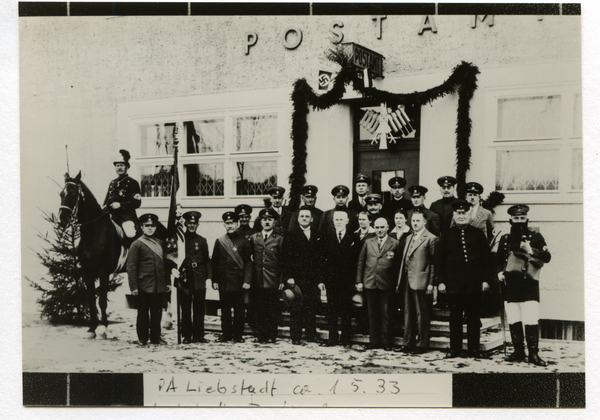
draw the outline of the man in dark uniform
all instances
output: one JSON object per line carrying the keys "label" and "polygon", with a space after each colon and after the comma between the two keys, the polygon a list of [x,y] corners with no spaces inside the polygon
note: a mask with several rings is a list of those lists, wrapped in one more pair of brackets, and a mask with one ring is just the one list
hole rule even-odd
{"label": "man in dark uniform", "polygon": [[208,343],[204,336],[205,301],[207,282],[212,283],[212,266],[206,239],[196,233],[201,213],[196,211],[190,211],[183,214],[187,230],[185,234],[185,259],[182,265],[182,277],[176,284],[178,291],[178,299],[182,312],[182,328],[183,343],[187,344],[191,342],[198,343]]}
{"label": "man in dark uniform", "polygon": [[225,212],[222,217],[226,234],[216,240],[213,250],[212,267],[213,289],[219,290],[221,309],[221,317],[222,335],[218,341],[223,342],[231,341],[244,342],[243,335],[245,315],[244,304],[244,291],[250,289],[252,273],[252,247],[249,241],[238,232],[239,224],[238,216],[233,212]]}
{"label": "man in dark uniform", "polygon": [[250,226],[251,215],[253,210],[252,207],[246,204],[240,204],[233,210],[239,217],[240,226],[238,230],[239,234],[249,239],[252,235],[258,232]]}
{"label": "man in dark uniform", "polygon": [[302,303],[298,302],[290,306],[290,333],[293,344],[300,344],[303,328],[306,341],[318,342],[316,323],[316,313],[320,300],[320,292],[318,286],[318,277],[319,273],[317,247],[317,232],[312,215],[313,208],[304,205],[298,211],[297,226],[290,228],[284,238],[282,252],[282,265],[283,277],[286,287],[298,286],[303,296]]}
{"label": "man in dark uniform", "polygon": [[463,313],[467,316],[468,357],[479,357],[480,329],[480,319],[482,292],[489,291],[489,284],[494,277],[491,252],[486,238],[482,231],[469,224],[471,204],[465,201],[460,200],[452,204],[454,211],[454,225],[441,237],[436,250],[435,261],[435,269],[437,276],[436,284],[440,293],[447,293],[450,312],[450,358],[459,357],[462,349],[463,321]]}
{"label": "man in dark uniform", "polygon": [[371,183],[371,179],[365,174],[360,173],[355,176],[354,182],[355,194],[352,200],[348,204],[348,208],[352,210],[357,213],[366,210],[366,205],[365,200],[368,193]]}
{"label": "man in dark uniform", "polygon": [[105,210],[110,212],[113,221],[123,228],[124,236],[124,243],[129,244],[136,235],[136,225],[138,221],[135,210],[141,206],[141,193],[139,183],[128,175],[130,155],[128,151],[121,149],[118,156],[114,159],[113,163],[118,177],[111,181],[103,206]]}
{"label": "man in dark uniform", "polygon": [[390,226],[394,226],[393,220],[395,212],[398,208],[402,208],[407,211],[413,207],[410,200],[404,198],[406,184],[406,180],[401,177],[397,176],[391,178],[388,182],[391,196],[389,201],[387,201],[383,204],[382,215],[387,219]]}
{"label": "man in dark uniform", "polygon": [[[277,187],[271,187],[268,192],[270,196],[270,207],[279,215],[275,222],[274,230],[279,234],[283,235],[287,229],[292,216],[292,214],[287,208],[282,205],[286,189],[277,185]],[[256,218],[253,228],[255,231],[260,232],[262,227],[260,218]]]}
{"label": "man in dark uniform", "polygon": [[442,198],[432,203],[430,209],[438,215],[440,219],[440,234],[443,235],[450,227],[453,217],[453,213],[452,204],[458,200],[455,196],[457,180],[451,176],[443,176],[438,178],[437,182],[440,187],[440,190],[442,194]]}
{"label": "man in dark uniform", "polygon": [[382,210],[382,196],[379,194],[373,193],[366,196],[365,202],[371,226],[373,226],[375,220],[380,217],[383,217]]}
{"label": "man in dark uniform", "polygon": [[321,260],[321,281],[318,288],[326,290],[327,298],[327,312],[326,316],[329,330],[329,336],[325,346],[336,346],[340,341],[338,329],[338,317],[341,317],[341,344],[345,346],[350,345],[350,308],[352,296],[355,292],[356,264],[358,253],[358,244],[354,239],[352,233],[348,228],[349,220],[347,212],[335,210],[332,215],[334,227],[334,231],[328,231],[320,238],[318,247]]}
{"label": "man in dark uniform", "polygon": [[161,327],[162,307],[167,294],[171,289],[171,280],[168,259],[165,263],[164,250],[164,243],[154,236],[157,228],[158,219],[156,215],[149,213],[143,215],[140,219],[142,226],[143,235],[132,243],[127,260],[127,271],[129,284],[132,294],[138,296],[138,302],[136,328],[138,339],[141,345],[145,345],[150,337],[151,344],[161,344]]}
{"label": "man in dark uniform", "polygon": [[483,193],[484,189],[482,185],[476,182],[468,182],[465,187],[466,191],[465,200],[472,205],[469,220],[469,224],[481,230],[489,241],[493,236],[494,222],[492,213],[481,205],[481,194]]}
{"label": "man in dark uniform", "polygon": [[[302,188],[301,193],[302,207],[308,207],[311,211],[313,221],[312,221],[311,225],[318,227],[324,212],[316,207],[315,206],[317,200],[317,196],[318,188],[313,185],[306,185]],[[288,230],[294,229],[298,226],[298,222],[299,210],[296,210],[292,215],[288,226]]]}
{"label": "man in dark uniform", "polygon": [[416,185],[408,188],[412,203],[412,207],[407,212],[409,222],[410,221],[415,210],[416,209],[425,214],[428,221],[428,230],[436,236],[440,236],[440,218],[437,213],[435,213],[425,207],[424,203],[428,190],[425,186]]}
{"label": "man in dark uniform", "polygon": [[278,321],[280,314],[280,300],[279,291],[283,288],[281,268],[281,256],[283,241],[283,235],[275,231],[274,226],[279,214],[272,208],[260,210],[258,218],[262,226],[262,231],[254,234],[250,239],[253,251],[254,268],[251,286],[251,298],[253,309],[254,323],[257,329],[256,333],[257,337],[256,342],[261,343],[276,343],[278,331]]}
{"label": "man in dark uniform", "polygon": [[528,228],[528,213],[530,208],[526,205],[520,204],[509,207],[508,212],[510,216],[511,232],[501,237],[496,257],[495,266],[498,278],[502,282],[506,313],[509,324],[514,351],[506,360],[513,362],[525,361],[523,325],[529,352],[528,362],[540,366],[547,366],[546,362],[538,356],[539,332],[539,273],[543,265],[551,260],[551,255],[542,235]]}
{"label": "man in dark uniform", "polygon": [[326,233],[330,233],[336,231],[333,220],[334,211],[342,211],[347,213],[349,220],[347,228],[353,233],[358,227],[357,213],[347,207],[349,188],[343,185],[339,185],[334,187],[331,192],[336,206],[332,209],[325,211],[321,220],[318,231],[320,237]]}

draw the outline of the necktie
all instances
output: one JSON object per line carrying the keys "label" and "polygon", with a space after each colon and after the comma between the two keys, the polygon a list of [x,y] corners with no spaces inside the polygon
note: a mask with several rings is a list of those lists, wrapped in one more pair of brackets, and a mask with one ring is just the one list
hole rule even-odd
{"label": "necktie", "polygon": [[342,238],[342,233],[340,230],[338,233],[338,240],[341,244]]}
{"label": "necktie", "polygon": [[264,236],[264,241],[266,241],[268,237],[268,234],[265,233]]}
{"label": "necktie", "polygon": [[379,249],[381,250],[383,243],[383,239],[380,238],[378,241],[379,243]]}

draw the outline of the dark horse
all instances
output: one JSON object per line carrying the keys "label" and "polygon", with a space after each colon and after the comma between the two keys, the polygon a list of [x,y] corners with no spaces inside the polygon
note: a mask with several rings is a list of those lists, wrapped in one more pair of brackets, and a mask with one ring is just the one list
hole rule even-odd
{"label": "dark horse", "polygon": [[96,306],[96,292],[95,281],[99,279],[98,297],[101,314],[101,323],[103,327],[99,337],[106,338],[105,328],[109,325],[106,312],[109,277],[113,273],[121,271],[125,258],[121,258],[122,248],[120,240],[108,213],[104,212],[100,205],[86,185],[81,180],[81,170],[76,177],[72,178],[65,173],[65,185],[60,194],[61,198],[61,204],[59,212],[59,226],[64,229],[68,224],[76,221],[80,226],[80,239],[77,249],[77,253],[82,269],[82,275],[87,291],[87,301],[90,314],[90,326],[88,330],[88,338],[95,338],[98,325],[98,316]]}

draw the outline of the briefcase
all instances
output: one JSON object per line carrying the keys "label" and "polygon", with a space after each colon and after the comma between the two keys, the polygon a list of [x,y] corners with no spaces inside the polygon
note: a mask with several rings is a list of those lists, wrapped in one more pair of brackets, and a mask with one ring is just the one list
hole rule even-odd
{"label": "briefcase", "polygon": [[543,262],[526,254],[520,253],[517,254],[512,251],[509,254],[505,270],[505,272],[519,272],[524,274],[527,273],[532,279],[539,280],[541,268]]}

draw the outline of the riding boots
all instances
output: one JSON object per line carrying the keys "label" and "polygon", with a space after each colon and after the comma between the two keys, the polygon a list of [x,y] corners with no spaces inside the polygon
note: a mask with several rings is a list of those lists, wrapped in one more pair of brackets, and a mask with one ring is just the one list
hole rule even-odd
{"label": "riding boots", "polygon": [[543,367],[547,366],[547,362],[540,358],[538,354],[539,348],[539,330],[538,325],[525,325],[525,334],[527,342],[529,356],[528,361],[534,365]]}
{"label": "riding boots", "polygon": [[526,357],[524,350],[524,335],[522,322],[518,322],[510,325],[510,330],[511,338],[514,350],[505,360],[509,362],[524,362]]}

